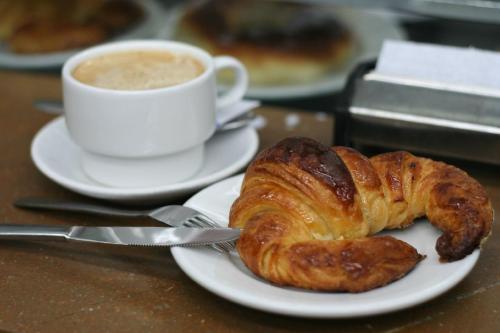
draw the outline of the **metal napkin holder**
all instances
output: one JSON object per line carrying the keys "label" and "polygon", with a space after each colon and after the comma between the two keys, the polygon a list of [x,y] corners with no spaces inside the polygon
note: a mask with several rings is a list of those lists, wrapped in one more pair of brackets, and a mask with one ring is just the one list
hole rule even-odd
{"label": "metal napkin holder", "polygon": [[370,78],[376,63],[372,61],[360,65],[352,72],[342,93],[340,106],[335,111],[335,130],[334,137],[336,145],[352,146],[361,150],[366,146],[384,148],[392,150],[408,150],[424,155],[440,156],[463,159],[500,165],[500,97],[494,97],[454,91],[391,82],[384,80]]}

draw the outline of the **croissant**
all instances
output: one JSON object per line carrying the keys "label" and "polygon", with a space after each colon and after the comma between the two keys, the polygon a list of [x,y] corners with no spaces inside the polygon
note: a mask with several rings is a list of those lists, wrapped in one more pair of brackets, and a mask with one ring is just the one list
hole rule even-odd
{"label": "croissant", "polygon": [[303,138],[288,138],[259,154],[247,169],[239,197],[233,204],[230,211],[230,226],[244,229],[236,246],[242,260],[252,272],[276,284],[317,290],[334,291],[361,292],[385,285],[404,276],[424,258],[411,245],[392,237],[366,237],[384,229],[405,228],[416,218],[426,215],[429,221],[443,232],[437,241],[436,249],[442,261],[456,261],[469,254],[487,238],[491,231],[493,216],[491,204],[483,187],[476,181],[458,168],[401,151],[378,155],[369,159],[353,149],[345,147],[327,147],[311,139]]}

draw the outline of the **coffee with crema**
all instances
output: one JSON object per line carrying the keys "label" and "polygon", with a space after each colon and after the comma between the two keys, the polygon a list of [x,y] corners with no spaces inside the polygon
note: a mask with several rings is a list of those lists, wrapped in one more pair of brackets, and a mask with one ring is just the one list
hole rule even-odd
{"label": "coffee with crema", "polygon": [[73,70],[72,74],[74,78],[83,83],[96,87],[115,90],[145,90],[173,86],[189,81],[201,75],[205,69],[202,63],[192,56],[185,54],[177,54],[166,51],[137,50],[133,51],[110,53],[85,60],[81,63]]}

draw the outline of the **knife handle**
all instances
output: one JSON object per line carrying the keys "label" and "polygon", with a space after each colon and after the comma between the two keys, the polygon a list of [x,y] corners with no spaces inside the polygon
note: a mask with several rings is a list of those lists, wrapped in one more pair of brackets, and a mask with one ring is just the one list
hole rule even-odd
{"label": "knife handle", "polygon": [[73,202],[57,201],[57,200],[42,198],[20,198],[13,204],[19,208],[66,211],[81,213],[86,213],[96,215],[126,217],[141,217],[148,216],[151,210],[132,210],[110,207],[102,205]]}
{"label": "knife handle", "polygon": [[65,240],[70,230],[70,227],[62,226],[29,225],[1,224],[0,225],[0,239],[14,239],[45,240],[49,239],[54,240]]}

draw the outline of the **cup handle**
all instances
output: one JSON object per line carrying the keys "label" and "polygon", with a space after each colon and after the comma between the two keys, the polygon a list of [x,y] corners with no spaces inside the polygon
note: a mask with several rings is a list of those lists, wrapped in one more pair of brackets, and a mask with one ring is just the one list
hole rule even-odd
{"label": "cup handle", "polygon": [[235,74],[235,82],[231,88],[230,88],[220,96],[217,99],[216,103],[217,109],[223,108],[233,104],[237,102],[242,99],[247,90],[248,86],[248,74],[246,69],[242,63],[236,59],[232,57],[228,56],[219,56],[214,58],[215,71],[219,71],[223,69],[231,69]]}

